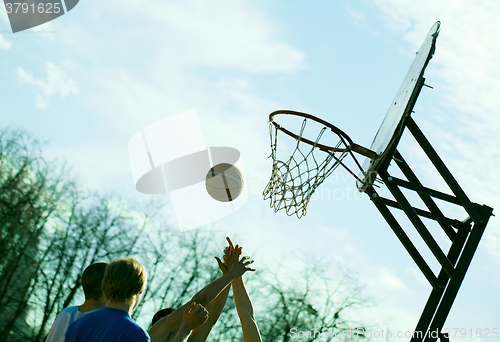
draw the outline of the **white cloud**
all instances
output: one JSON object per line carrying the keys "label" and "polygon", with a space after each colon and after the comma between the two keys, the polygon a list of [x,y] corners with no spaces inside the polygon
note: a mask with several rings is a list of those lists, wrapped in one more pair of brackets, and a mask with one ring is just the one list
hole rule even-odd
{"label": "white cloud", "polygon": [[48,106],[49,99],[53,96],[59,94],[61,99],[62,99],[71,94],[75,95],[80,93],[75,81],[69,78],[65,70],[67,68],[67,64],[57,65],[51,62],[47,62],[45,69],[47,76],[45,80],[34,77],[31,72],[26,71],[20,67],[17,70],[18,80],[23,84],[33,85],[35,88],[35,100],[37,108],[44,109]]}
{"label": "white cloud", "polygon": [[348,13],[351,17],[353,21],[357,26],[366,25],[367,20],[365,15],[362,13],[358,11],[350,9],[347,10]]}
{"label": "white cloud", "polygon": [[181,33],[181,40],[192,47],[191,56],[203,56],[203,62],[210,66],[236,67],[253,72],[275,72],[290,71],[301,66],[304,58],[303,54],[286,43],[275,38],[275,27],[267,17],[248,2],[227,1],[219,1],[218,6],[202,1],[190,1],[174,8],[167,6],[163,7],[164,13],[174,9],[172,13],[167,15],[169,24],[174,26],[176,32]]}
{"label": "white cloud", "polygon": [[388,25],[398,33],[402,31],[404,40],[411,44],[410,48],[415,51],[434,22],[438,20],[442,22],[441,31],[437,45],[436,55],[432,62],[433,69],[431,82],[435,82],[436,78],[440,81],[448,94],[444,102],[446,106],[459,111],[466,115],[463,119],[479,119],[487,116],[487,120],[494,120],[495,126],[500,123],[497,115],[492,115],[500,105],[500,99],[497,95],[500,87],[498,80],[500,76],[500,47],[497,43],[500,23],[496,18],[500,15],[500,3],[485,3],[477,7],[477,2],[471,1],[452,2],[448,1],[439,2],[431,1],[415,2],[409,1],[377,0],[381,10],[385,13]]}
{"label": "white cloud", "polygon": [[[60,29],[63,22],[54,21],[57,26],[57,42],[80,65],[85,65],[85,72],[72,75],[85,95],[84,99],[90,110],[85,110],[85,117],[103,127],[112,126],[114,141],[129,137],[140,128],[165,117],[190,109],[196,109],[201,123],[206,143],[211,146],[232,146],[244,153],[244,164],[249,165],[255,162],[254,148],[262,149],[261,160],[267,161],[269,142],[267,126],[258,113],[267,113],[275,106],[257,95],[252,83],[246,76],[246,72],[292,72],[304,67],[304,55],[288,43],[283,35],[284,30],[252,2],[215,1],[209,5],[202,1],[150,1],[146,7],[132,1],[110,1],[93,10],[90,16],[94,25],[86,28],[78,22],[66,23],[64,30]],[[25,83],[35,85],[39,107],[45,106],[50,97],[58,92],[56,86],[49,94],[43,93],[48,80],[37,79],[21,69],[19,77]],[[130,172],[129,168],[120,171],[115,164],[100,170],[99,184],[86,181],[98,187],[107,187],[118,172]],[[94,146],[86,145],[85,149],[89,151],[109,143],[112,148],[121,149],[122,145],[111,143],[107,138],[99,137],[99,143]],[[118,151],[109,153],[118,159]],[[70,88],[68,82],[57,82]],[[72,151],[80,152],[77,147],[71,146]],[[262,138],[257,144],[256,133]],[[67,75],[58,80],[68,81]],[[89,171],[86,176],[95,176]]]}
{"label": "white cloud", "polygon": [[378,278],[381,283],[385,285],[389,288],[396,290],[401,290],[406,288],[406,286],[401,278],[398,277],[394,272],[389,269],[385,268],[382,268],[379,270],[379,274]]}
{"label": "white cloud", "polygon": [[12,46],[12,42],[4,38],[4,36],[0,34],[0,50],[8,50]]}
{"label": "white cloud", "polygon": [[[189,67],[211,67],[230,68],[252,72],[288,72],[305,67],[304,54],[285,41],[282,31],[278,30],[279,22],[275,23],[253,1],[239,1],[221,0],[209,2],[199,0],[173,1],[152,1],[146,6],[136,1],[109,1],[99,7],[102,13],[114,13],[105,20],[125,19],[131,25],[114,27],[112,31],[117,30],[116,39],[110,42],[111,46],[130,48],[134,44],[148,43],[146,53],[150,54],[151,61],[155,64],[163,64],[162,69],[174,64],[176,68]],[[94,13],[99,21],[104,20],[104,14]],[[105,29],[110,31],[110,25]]]}
{"label": "white cloud", "polygon": [[5,24],[10,25],[10,23],[8,17],[7,11],[5,11],[1,10],[0,13],[0,18]]}

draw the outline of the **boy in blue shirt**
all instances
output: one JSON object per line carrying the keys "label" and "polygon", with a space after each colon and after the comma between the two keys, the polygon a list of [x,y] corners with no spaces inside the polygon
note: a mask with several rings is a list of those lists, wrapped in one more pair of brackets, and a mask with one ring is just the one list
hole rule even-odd
{"label": "boy in blue shirt", "polygon": [[120,341],[149,342],[150,340],[149,334],[142,328],[134,322],[130,315],[137,306],[146,287],[146,272],[143,266],[136,260],[132,258],[125,258],[116,260],[109,264],[106,268],[102,285],[103,292],[108,302],[106,307],[91,312],[76,321],[69,326],[65,336],[67,342],[81,342],[85,341],[102,342]]}

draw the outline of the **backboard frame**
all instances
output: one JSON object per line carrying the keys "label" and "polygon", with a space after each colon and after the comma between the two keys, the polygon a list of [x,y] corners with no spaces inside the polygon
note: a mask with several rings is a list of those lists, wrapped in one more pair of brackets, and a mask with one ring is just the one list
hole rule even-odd
{"label": "backboard frame", "polygon": [[416,55],[408,71],[377,132],[369,149],[377,153],[377,157],[370,159],[366,159],[363,165],[363,169],[364,173],[363,182],[357,182],[357,187],[362,192],[375,181],[378,172],[386,170],[395,151],[403,132],[405,118],[411,115],[421,90],[425,83],[424,73],[427,66],[435,51],[436,41],[440,31],[441,22],[437,21],[432,27]]}

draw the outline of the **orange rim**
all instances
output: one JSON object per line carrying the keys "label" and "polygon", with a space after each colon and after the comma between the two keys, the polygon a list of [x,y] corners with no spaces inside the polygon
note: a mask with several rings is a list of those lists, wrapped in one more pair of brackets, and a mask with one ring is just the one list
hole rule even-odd
{"label": "orange rim", "polygon": [[[351,146],[355,145],[349,136],[344,132],[335,126],[321,119],[309,114],[295,111],[287,110],[278,110],[273,112],[269,115],[269,119],[272,124],[278,129],[297,140],[299,139],[304,142],[311,145],[318,147],[321,151],[347,152],[351,150]],[[338,148],[314,142],[305,138],[301,137],[294,133],[288,130],[275,121],[274,117],[281,114],[298,116],[313,120],[317,122],[322,124],[331,129],[332,132],[338,135],[346,146],[346,148]]]}

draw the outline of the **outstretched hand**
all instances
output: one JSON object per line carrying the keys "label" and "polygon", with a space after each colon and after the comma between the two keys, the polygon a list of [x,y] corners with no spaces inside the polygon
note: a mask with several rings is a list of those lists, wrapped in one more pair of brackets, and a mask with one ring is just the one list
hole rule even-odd
{"label": "outstretched hand", "polygon": [[207,321],[208,317],[208,312],[201,304],[197,304],[193,302],[183,313],[183,317],[182,324],[187,328],[191,330],[197,329]]}
{"label": "outstretched hand", "polygon": [[236,277],[243,275],[247,271],[254,271],[256,270],[246,266],[254,262],[253,260],[247,262],[248,257],[243,257],[240,261],[239,257],[242,252],[242,248],[238,245],[234,246],[232,242],[229,237],[225,237],[229,245],[224,250],[223,262],[217,257],[215,257],[222,272],[224,274],[228,273],[230,270],[234,269],[234,271],[237,275]]}
{"label": "outstretched hand", "polygon": [[254,271],[256,270],[247,266],[251,264],[255,261],[253,260],[247,260],[251,258],[247,256],[245,256],[240,259],[238,258],[230,267],[228,272],[232,272],[235,274],[236,278],[241,276],[247,271]]}
{"label": "outstretched hand", "polygon": [[216,255],[215,259],[217,260],[219,268],[220,268],[223,274],[226,274],[231,266],[241,253],[242,248],[237,245],[234,247],[232,242],[229,237],[225,237],[228,242],[229,246],[226,247],[223,251],[224,255],[223,257],[223,261],[218,257]]}
{"label": "outstretched hand", "polygon": [[235,262],[242,253],[242,249],[243,248],[238,245],[234,246],[230,238],[226,236],[226,240],[227,240],[229,245],[224,251],[224,260],[225,264],[229,267]]}

